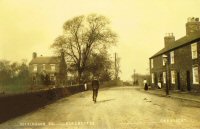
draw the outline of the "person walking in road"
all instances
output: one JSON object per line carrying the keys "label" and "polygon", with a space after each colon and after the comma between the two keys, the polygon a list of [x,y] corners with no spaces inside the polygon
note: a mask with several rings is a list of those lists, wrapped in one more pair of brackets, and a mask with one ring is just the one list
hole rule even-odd
{"label": "person walking in road", "polygon": [[95,102],[96,104],[96,100],[98,95],[99,83],[98,79],[95,77],[94,77],[92,81],[93,97],[94,104]]}

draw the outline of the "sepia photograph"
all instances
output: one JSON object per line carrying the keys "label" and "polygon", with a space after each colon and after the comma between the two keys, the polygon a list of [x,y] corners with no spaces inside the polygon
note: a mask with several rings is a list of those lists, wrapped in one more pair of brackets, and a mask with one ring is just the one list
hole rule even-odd
{"label": "sepia photograph", "polygon": [[200,129],[200,11],[200,0],[0,0],[0,129]]}

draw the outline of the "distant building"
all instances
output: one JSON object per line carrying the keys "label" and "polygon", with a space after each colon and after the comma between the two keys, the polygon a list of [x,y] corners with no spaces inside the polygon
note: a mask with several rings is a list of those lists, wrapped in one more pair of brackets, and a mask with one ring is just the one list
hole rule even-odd
{"label": "distant building", "polygon": [[37,53],[34,52],[32,58],[32,59],[29,64],[29,70],[32,76],[32,78],[34,82],[34,83],[38,84],[40,79],[40,75],[44,74],[49,76],[49,79],[51,83],[55,84],[55,83],[57,79],[57,75],[59,72],[59,68],[60,58],[58,57],[51,57],[39,56],[38,58]]}
{"label": "distant building", "polygon": [[[160,85],[161,83],[161,88],[165,87],[167,82],[168,82],[169,86],[170,89],[186,91],[195,90],[200,90],[200,83],[199,85],[200,75],[200,25],[199,18],[193,18],[195,17],[189,18],[186,24],[186,35],[181,38],[177,40],[175,40],[175,36],[171,33],[167,34],[164,38],[164,48],[159,51],[151,57],[149,58],[150,64],[151,84],[153,87],[157,87],[159,82]],[[166,55],[168,59],[168,72],[162,55]]]}

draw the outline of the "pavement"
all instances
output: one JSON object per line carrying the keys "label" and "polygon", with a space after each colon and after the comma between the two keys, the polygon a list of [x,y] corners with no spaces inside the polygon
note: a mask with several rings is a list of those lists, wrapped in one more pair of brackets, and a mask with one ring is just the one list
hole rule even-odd
{"label": "pavement", "polygon": [[185,92],[181,91],[171,91],[170,89],[169,94],[170,95],[166,96],[166,92],[165,89],[149,89],[148,91],[144,91],[144,89],[139,86],[136,88],[136,89],[140,91],[145,92],[151,94],[157,95],[160,96],[164,96],[173,98],[178,99],[190,101],[199,102],[200,104],[200,94],[199,92],[195,92],[183,91]]}
{"label": "pavement", "polygon": [[173,99],[169,97],[154,95],[149,92],[140,91],[138,88],[130,87],[114,87],[116,88],[100,89],[96,104],[92,100],[92,91],[88,91],[76,94],[59,100],[53,103],[35,111],[29,113],[10,120],[1,124],[0,125],[0,129],[199,129],[200,125],[200,114],[199,110],[200,106],[200,103],[192,101],[188,101],[177,99]]}

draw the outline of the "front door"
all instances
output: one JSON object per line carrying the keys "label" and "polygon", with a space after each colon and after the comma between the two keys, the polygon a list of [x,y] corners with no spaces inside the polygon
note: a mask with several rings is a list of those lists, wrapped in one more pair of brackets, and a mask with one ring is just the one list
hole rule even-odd
{"label": "front door", "polygon": [[181,73],[177,72],[177,78],[178,90],[182,89],[180,87],[180,74]]}
{"label": "front door", "polygon": [[155,75],[155,79],[154,81],[155,83],[156,88],[158,83],[158,78],[156,73]]}
{"label": "front door", "polygon": [[190,91],[191,90],[190,77],[190,72],[188,70],[186,74],[187,86],[187,90]]}

